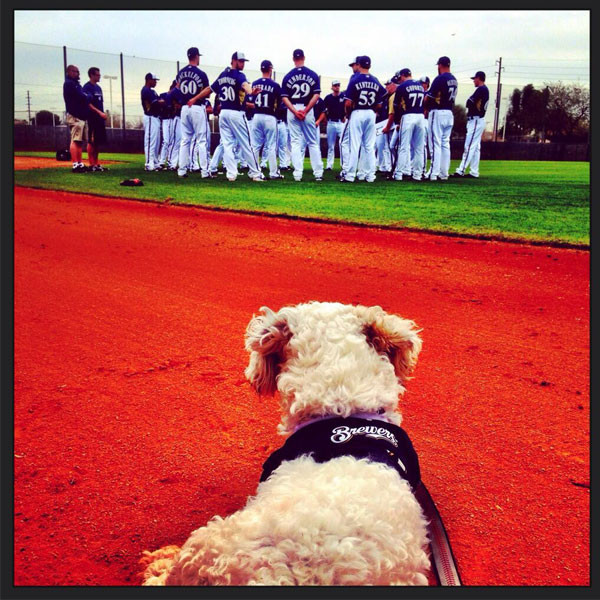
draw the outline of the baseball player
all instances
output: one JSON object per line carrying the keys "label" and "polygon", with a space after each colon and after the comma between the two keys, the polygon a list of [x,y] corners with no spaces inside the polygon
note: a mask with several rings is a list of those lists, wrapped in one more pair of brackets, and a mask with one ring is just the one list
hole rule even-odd
{"label": "baseball player", "polygon": [[212,177],[208,170],[208,165],[206,147],[208,138],[206,112],[206,105],[199,95],[202,91],[210,90],[207,74],[198,67],[201,55],[197,47],[190,47],[187,52],[189,63],[179,71],[176,77],[177,84],[183,96],[184,103],[181,112],[181,138],[178,162],[178,177],[187,177],[191,154],[197,149],[202,177],[207,178]]}
{"label": "baseball player", "polygon": [[[205,107],[206,129],[206,145],[198,144],[196,139],[193,141],[190,148],[190,166],[189,170],[193,173],[202,172],[201,165],[200,153],[205,151],[207,164],[211,162],[210,153],[211,141],[209,115],[213,112],[211,103],[208,99],[204,98],[203,102]],[[210,166],[209,168],[209,174],[210,172]]]}
{"label": "baseball player", "polygon": [[[429,172],[427,166],[428,157],[431,158],[431,149],[429,143],[429,133],[428,110],[424,107],[424,116],[425,138],[424,150],[423,165],[423,178],[429,177]],[[430,84],[430,80],[428,76],[422,76],[419,81],[420,81],[425,93],[429,90]]]}
{"label": "baseball player", "polygon": [[262,148],[264,156],[268,162],[270,179],[283,179],[283,175],[279,174],[277,163],[277,120],[275,114],[276,107],[280,101],[281,88],[272,78],[273,66],[270,60],[263,60],[261,64],[262,77],[252,83],[252,87],[261,90],[256,94],[252,96],[252,102],[254,109],[253,125],[251,131],[252,146],[255,154],[259,156]]}
{"label": "baseball player", "polygon": [[84,85],[82,89],[91,99],[89,106],[88,120],[88,142],[87,149],[91,172],[101,172],[109,170],[100,165],[98,155],[100,145],[107,143],[105,123],[108,116],[104,113],[103,104],[103,95],[102,90],[98,83],[101,77],[100,70],[96,67],[92,67],[88,69],[89,81]]}
{"label": "baseball player", "polygon": [[[489,90],[485,84],[486,74],[482,71],[477,71],[474,77],[470,78],[474,81],[475,91],[466,102],[467,112],[467,130],[463,155],[461,162],[453,176],[479,178],[479,169],[481,138],[486,125],[485,120],[485,115],[489,100]],[[467,167],[470,167],[470,173],[466,174]]]}
{"label": "baseball player", "polygon": [[71,140],[70,145],[70,152],[73,163],[72,172],[77,173],[86,172],[88,169],[82,161],[83,140],[88,136],[86,135],[87,129],[86,120],[89,114],[90,97],[84,92],[79,82],[80,75],[79,68],[74,65],[69,65],[66,70],[66,74],[65,81],[63,85],[63,97],[65,102],[66,112],[66,121],[69,127]]}
{"label": "baseball player", "polygon": [[165,99],[160,99],[155,89],[157,82],[160,79],[154,74],[150,72],[145,75],[145,84],[141,91],[141,100],[144,113],[144,137],[145,171],[161,171],[159,156],[161,127],[159,116],[165,103]]}
{"label": "baseball player", "polygon": [[163,168],[169,168],[169,162],[168,158],[169,152],[172,146],[175,134],[174,127],[174,110],[170,94],[176,83],[174,80],[168,92],[159,93],[159,98],[164,100],[159,117],[161,122],[162,136],[162,141],[159,162]]}
{"label": "baseball player", "polygon": [[392,173],[391,157],[388,131],[384,132],[389,116],[389,101],[391,94],[395,92],[395,86],[390,79],[385,82],[386,93],[383,98],[381,106],[376,114],[376,140],[375,145],[377,170],[387,177]]}
{"label": "baseball player", "polygon": [[398,123],[396,119],[395,108],[395,95],[399,81],[399,71],[391,79],[386,82],[387,101],[387,110],[388,116],[387,121],[382,130],[382,135],[386,136],[387,145],[389,149],[390,161],[390,171],[386,179],[393,179],[393,172],[396,166],[398,147]]}
{"label": "baseball player", "polygon": [[281,101],[276,108],[275,113],[277,121],[277,151],[279,167],[279,171],[286,171],[290,170],[291,150],[289,131],[287,125],[287,117],[288,109],[286,105]]}
{"label": "baseball player", "polygon": [[293,176],[296,181],[301,181],[304,167],[304,153],[302,149],[304,141],[308,147],[312,169],[316,181],[322,181],[323,167],[321,156],[319,131],[315,124],[315,117],[313,109],[320,96],[320,89],[319,76],[313,71],[305,66],[305,56],[303,50],[297,48],[293,53],[294,68],[283,77],[281,88],[281,97],[288,110],[288,126],[290,134],[292,149],[292,162],[294,169]]}
{"label": "baseball player", "polygon": [[345,119],[344,98],[340,91],[341,82],[333,79],[331,88],[333,93],[327,95],[324,99],[324,108],[323,112],[318,118],[316,124],[318,125],[325,118],[327,122],[326,129],[328,150],[327,154],[326,170],[332,170],[334,164],[335,152],[335,145],[337,140],[341,156],[341,139],[344,128]]}
{"label": "baseball player", "polygon": [[425,106],[429,111],[429,135],[431,142],[431,164],[430,181],[447,180],[450,163],[450,138],[454,121],[452,110],[455,101],[458,85],[457,81],[450,71],[451,60],[446,56],[441,56],[437,63],[438,73],[426,95]]}
{"label": "baseball player", "polygon": [[400,140],[398,150],[396,165],[393,175],[394,180],[399,181],[412,179],[416,181],[421,181],[423,168],[424,126],[423,106],[425,93],[420,82],[413,80],[410,69],[405,68],[400,71],[400,83],[396,89],[394,103],[394,111],[400,118],[398,136]]}
{"label": "baseball player", "polygon": [[375,124],[376,116],[375,111],[379,108],[385,93],[385,89],[375,76],[370,74],[371,60],[368,56],[359,56],[358,60],[359,74],[351,78],[345,102],[347,111],[352,110],[352,115],[349,126],[350,146],[350,155],[348,169],[342,182],[354,182],[358,168],[359,152],[363,149],[365,157],[365,181],[374,183],[376,170],[375,161]]}
{"label": "baseball player", "polygon": [[229,181],[235,181],[238,175],[237,162],[235,158],[235,145],[239,144],[242,156],[248,165],[250,178],[257,183],[265,180],[260,170],[256,156],[252,149],[249,126],[245,115],[244,102],[246,95],[251,95],[260,91],[251,87],[242,71],[248,60],[242,52],[237,51],[232,54],[231,68],[224,70],[212,84],[209,88],[202,91],[197,97],[201,98],[209,95],[211,91],[216,93],[221,105],[220,114],[220,132],[224,147],[224,162],[226,170],[226,175]]}

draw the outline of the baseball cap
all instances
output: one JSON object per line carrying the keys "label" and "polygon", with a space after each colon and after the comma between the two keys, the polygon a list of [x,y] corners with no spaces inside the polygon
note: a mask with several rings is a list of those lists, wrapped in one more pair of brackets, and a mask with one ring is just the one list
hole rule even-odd
{"label": "baseball cap", "polygon": [[485,81],[486,77],[485,73],[482,71],[477,71],[473,77],[470,78],[473,79],[478,78],[482,81]]}
{"label": "baseball cap", "polygon": [[449,67],[451,62],[449,57],[445,56],[443,56],[439,58],[436,64],[444,66]]}
{"label": "baseball cap", "polygon": [[196,47],[191,47],[187,50],[187,54],[188,58],[192,58],[196,56],[202,56],[199,52],[198,48]]}
{"label": "baseball cap", "polygon": [[145,79],[148,80],[153,79],[158,81],[159,79],[156,75],[150,72],[146,74]]}
{"label": "baseball cap", "polygon": [[332,86],[341,85],[341,83],[338,79],[332,81]]}
{"label": "baseball cap", "polygon": [[261,70],[261,71],[265,71],[273,67],[273,65],[271,61],[266,59],[262,61],[260,66]]}
{"label": "baseball cap", "polygon": [[235,51],[232,56],[232,60],[244,61],[248,61],[249,59],[246,58],[244,53],[239,51]]}
{"label": "baseball cap", "polygon": [[430,80],[428,76],[422,76],[419,81],[423,83],[430,83]]}
{"label": "baseball cap", "polygon": [[357,56],[355,60],[347,65],[351,67],[358,63],[359,61],[360,56]]}
{"label": "baseball cap", "polygon": [[397,84],[398,83],[400,82],[401,71],[397,71],[393,76],[391,79],[392,82]]}
{"label": "baseball cap", "polygon": [[305,57],[304,53],[302,49],[295,49],[293,52],[293,58],[296,59],[303,58]]}
{"label": "baseball cap", "polygon": [[408,77],[412,76],[411,70],[407,68],[404,68],[399,71],[399,75],[401,76]]}
{"label": "baseball cap", "polygon": [[371,66],[371,58],[365,55],[363,56],[357,57],[357,61],[360,67],[365,68],[370,68]]}

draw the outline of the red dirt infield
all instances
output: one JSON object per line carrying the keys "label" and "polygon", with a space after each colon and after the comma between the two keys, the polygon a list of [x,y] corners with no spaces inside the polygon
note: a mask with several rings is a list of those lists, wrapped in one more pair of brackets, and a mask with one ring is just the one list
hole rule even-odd
{"label": "red dirt infield", "polygon": [[589,585],[589,252],[278,219],[48,191],[15,188],[15,585],[138,585],[138,563],[143,550],[181,543],[210,517],[235,512],[255,491],[264,459],[284,441],[276,432],[278,400],[256,398],[243,377],[247,360],[243,335],[248,322],[263,304],[273,308],[310,300],[377,305],[413,320],[422,328],[423,349],[414,375],[400,404],[406,428],[419,454],[422,474],[444,520],[465,586]]}

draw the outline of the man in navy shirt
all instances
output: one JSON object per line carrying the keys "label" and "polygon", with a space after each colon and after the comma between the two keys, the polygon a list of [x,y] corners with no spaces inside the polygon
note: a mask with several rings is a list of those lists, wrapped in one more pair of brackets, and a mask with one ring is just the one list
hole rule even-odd
{"label": "man in navy shirt", "polygon": [[90,98],[88,118],[88,143],[87,148],[91,171],[94,172],[102,172],[107,170],[99,164],[98,154],[100,145],[106,144],[106,130],[105,125],[107,116],[104,112],[103,103],[103,95],[102,90],[98,83],[101,77],[100,69],[96,67],[91,67],[88,71],[89,81],[84,85],[82,89]]}
{"label": "man in navy shirt", "polygon": [[319,76],[313,71],[305,66],[305,56],[303,50],[297,48],[293,53],[294,68],[286,74],[282,81],[281,90],[281,97],[288,110],[288,126],[291,138],[293,174],[295,181],[301,181],[304,167],[304,147],[308,146],[311,165],[316,182],[322,181],[323,169],[320,146],[320,137],[319,130],[315,125],[316,120],[313,109],[320,96],[320,83]]}
{"label": "man in navy shirt", "polygon": [[264,158],[268,162],[270,179],[282,179],[283,175],[279,174],[277,163],[277,120],[275,116],[275,110],[280,102],[281,87],[272,78],[273,66],[270,60],[263,60],[261,64],[262,77],[252,83],[252,88],[260,88],[259,92],[251,97],[254,108],[254,116],[251,131],[252,146],[255,154],[259,157],[262,148]]}
{"label": "man in navy shirt", "polygon": [[446,56],[442,56],[437,61],[438,75],[433,82],[425,97],[425,107],[429,112],[429,132],[431,151],[431,166],[430,181],[447,180],[450,163],[450,138],[454,122],[452,109],[455,101],[458,85],[457,81],[450,71],[451,60]]}
{"label": "man in navy shirt", "polygon": [[[460,165],[457,168],[454,176],[463,177],[463,176],[477,178],[479,177],[479,169],[481,138],[486,125],[485,120],[485,115],[489,100],[489,90],[485,84],[486,74],[482,71],[477,71],[474,77],[470,78],[474,81],[475,91],[467,101],[466,105],[467,109],[467,130],[463,155]],[[470,173],[466,175],[466,171],[470,166]]]}
{"label": "man in navy shirt", "polygon": [[78,67],[74,65],[68,65],[66,72],[66,77],[63,87],[63,96],[66,108],[66,122],[69,127],[71,140],[70,147],[70,152],[73,163],[72,172],[77,173],[85,172],[88,170],[82,162],[82,152],[83,140],[87,138],[87,128],[86,123],[89,113],[90,98],[83,90],[79,82],[80,74]]}
{"label": "man in navy shirt", "polygon": [[336,140],[339,148],[343,131],[345,121],[344,98],[340,91],[341,84],[339,80],[333,80],[331,89],[332,93],[327,95],[324,99],[324,109],[322,115],[317,118],[317,124],[326,117],[327,123],[327,138],[328,150],[327,155],[326,170],[332,170],[334,162]]}
{"label": "man in navy shirt", "polygon": [[206,105],[199,95],[202,91],[208,90],[205,96],[210,93],[209,82],[206,73],[198,67],[201,55],[197,47],[191,47],[186,51],[189,63],[179,71],[176,77],[177,84],[183,96],[183,104],[181,114],[181,138],[178,163],[178,177],[186,177],[192,153],[198,152],[200,170],[203,178],[211,178],[207,157],[207,146],[209,137],[207,129]]}
{"label": "man in navy shirt", "polygon": [[349,126],[350,132],[350,153],[349,164],[342,182],[353,182],[357,174],[359,155],[364,153],[365,159],[365,180],[370,183],[375,181],[376,164],[375,149],[375,130],[376,112],[380,107],[385,93],[385,89],[375,76],[370,74],[371,60],[368,56],[360,56],[358,59],[359,73],[351,78],[347,91],[345,103],[347,112],[353,110]]}
{"label": "man in navy shirt", "polygon": [[235,148],[239,144],[242,160],[246,162],[249,170],[248,174],[252,181],[261,182],[265,180],[260,170],[256,155],[253,151],[248,123],[245,113],[244,101],[247,96],[261,92],[259,88],[253,89],[242,72],[248,60],[243,52],[235,51],[231,59],[231,67],[226,68],[209,87],[201,91],[193,100],[207,97],[212,91],[216,94],[221,106],[219,121],[220,134],[223,141],[224,156],[223,160],[226,170],[226,176],[229,181],[235,181],[238,175],[237,161],[235,155]]}
{"label": "man in navy shirt", "polygon": [[145,166],[145,171],[158,171],[162,170],[159,159],[160,137],[160,133],[161,126],[159,116],[165,103],[164,99],[160,99],[155,89],[157,82],[159,79],[154,73],[147,73],[145,77],[145,84],[141,90],[141,101],[143,110]]}
{"label": "man in navy shirt", "polygon": [[392,178],[397,181],[410,180],[421,181],[423,169],[423,151],[425,142],[424,109],[424,98],[425,94],[421,82],[413,79],[410,69],[405,68],[400,71],[400,83],[395,91],[394,104],[394,112],[399,119],[399,144],[396,165]]}

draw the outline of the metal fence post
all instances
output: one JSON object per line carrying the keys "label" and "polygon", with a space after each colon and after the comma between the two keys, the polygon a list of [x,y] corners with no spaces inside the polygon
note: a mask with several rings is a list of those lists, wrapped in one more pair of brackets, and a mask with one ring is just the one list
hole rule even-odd
{"label": "metal fence post", "polygon": [[67,50],[66,46],[63,46],[63,52],[64,70],[65,75],[66,77],[67,63]]}
{"label": "metal fence post", "polygon": [[123,59],[123,55],[124,54],[120,53],[120,64],[121,82],[122,104],[122,129],[125,130],[125,106],[124,83],[124,76]]}

